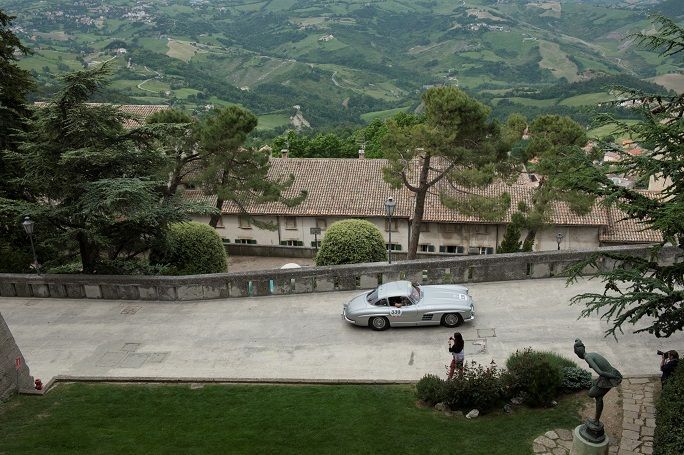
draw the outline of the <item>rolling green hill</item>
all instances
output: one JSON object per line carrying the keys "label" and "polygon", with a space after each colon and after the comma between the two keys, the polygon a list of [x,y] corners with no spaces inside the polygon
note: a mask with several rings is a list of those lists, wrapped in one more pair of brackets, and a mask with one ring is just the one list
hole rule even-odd
{"label": "rolling green hill", "polygon": [[593,105],[613,98],[606,86],[539,97],[544,90],[585,82],[605,74],[629,76],[629,80],[649,79],[675,89],[684,85],[684,78],[675,60],[663,59],[634,46],[627,35],[650,27],[646,13],[656,10],[684,17],[676,2],[595,0],[579,2],[508,0],[328,0],[234,0],[226,3],[215,0],[120,0],[81,2],[66,1],[0,0],[0,8],[16,17],[14,30],[34,52],[19,63],[33,72],[41,86],[38,98],[48,93],[57,74],[77,68],[107,62],[112,71],[113,84],[99,96],[102,101],[173,104],[201,112],[209,104],[242,104],[262,117],[261,129],[285,128],[295,105],[299,105],[304,116],[316,128],[360,123],[417,105],[420,92],[429,85],[448,84],[460,86],[499,108],[499,116],[520,106],[529,113],[557,110],[583,119]]}

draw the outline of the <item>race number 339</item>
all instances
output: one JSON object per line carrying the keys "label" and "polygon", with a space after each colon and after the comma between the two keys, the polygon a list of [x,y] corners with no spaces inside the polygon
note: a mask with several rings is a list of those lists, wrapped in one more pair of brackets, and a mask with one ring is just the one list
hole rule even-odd
{"label": "race number 339", "polygon": [[393,317],[400,317],[402,314],[402,310],[399,308],[391,308],[389,311],[389,315]]}

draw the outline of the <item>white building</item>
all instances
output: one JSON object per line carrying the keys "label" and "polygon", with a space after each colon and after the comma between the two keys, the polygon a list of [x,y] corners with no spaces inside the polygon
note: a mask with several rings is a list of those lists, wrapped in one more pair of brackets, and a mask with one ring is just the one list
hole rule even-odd
{"label": "white building", "polygon": [[[310,231],[315,226],[321,229],[318,242],[324,237],[326,228],[336,221],[351,218],[366,219],[377,226],[389,241],[389,225],[384,206],[385,201],[390,195],[397,203],[391,225],[393,251],[406,251],[408,247],[411,221],[414,211],[414,194],[404,187],[394,190],[382,178],[382,168],[388,164],[386,160],[376,159],[283,158],[272,158],[270,176],[285,178],[291,174],[295,176],[295,183],[288,193],[293,196],[306,189],[308,198],[297,207],[288,207],[278,202],[248,206],[246,210],[258,220],[275,224],[278,228],[274,231],[255,228],[234,203],[225,202],[217,232],[229,243],[266,245],[313,246],[315,237]],[[511,207],[500,221],[487,221],[460,213],[443,205],[435,192],[427,197],[418,251],[457,254],[493,254],[501,242],[512,215],[522,200],[530,205],[534,188],[521,182],[513,185],[493,184],[482,191],[482,195],[495,196],[507,191],[511,198]],[[534,250],[595,248],[607,244],[658,242],[661,238],[658,232],[646,231],[632,223],[620,222],[622,216],[597,204],[590,213],[581,216],[573,213],[565,203],[554,203],[547,227],[537,232]],[[198,190],[186,190],[185,198],[215,205],[216,196],[205,196]],[[208,222],[208,216],[196,216],[195,221]],[[452,196],[457,194],[455,190],[451,190]]]}

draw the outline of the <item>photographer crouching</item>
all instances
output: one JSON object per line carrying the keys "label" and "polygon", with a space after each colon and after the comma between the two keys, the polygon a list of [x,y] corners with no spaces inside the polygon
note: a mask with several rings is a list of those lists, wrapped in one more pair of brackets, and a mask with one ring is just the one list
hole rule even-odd
{"label": "photographer crouching", "polygon": [[673,373],[677,367],[679,358],[678,352],[674,350],[670,350],[665,352],[658,350],[657,354],[661,356],[661,362],[660,369],[662,373],[661,379],[661,383],[664,383]]}

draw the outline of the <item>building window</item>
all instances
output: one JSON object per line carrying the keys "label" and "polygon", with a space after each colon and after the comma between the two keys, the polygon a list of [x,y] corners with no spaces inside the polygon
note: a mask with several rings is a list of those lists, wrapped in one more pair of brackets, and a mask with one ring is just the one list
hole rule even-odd
{"label": "building window", "polygon": [[401,251],[402,247],[401,244],[392,243],[390,247],[390,244],[386,244],[386,249],[390,249],[392,251]]}
{"label": "building window", "polygon": [[430,224],[428,223],[423,222],[420,226],[420,232],[430,232]]}
{"label": "building window", "polygon": [[249,218],[244,216],[240,216],[238,217],[239,227],[242,229],[251,229],[251,224]]}
{"label": "building window", "polygon": [[[398,230],[398,220],[394,219],[392,219],[391,226],[391,231],[393,232],[397,232]],[[385,219],[385,232],[389,232],[390,231],[390,227],[389,220],[387,219]]]}
{"label": "building window", "polygon": [[254,239],[236,239],[235,242],[237,244],[248,244],[252,245],[253,244],[257,244],[257,241]]}
{"label": "building window", "polygon": [[320,240],[318,241],[311,241],[311,247],[315,248],[319,248],[321,246],[321,242]]}
{"label": "building window", "polygon": [[435,246],[431,244],[420,244],[418,250],[421,252],[435,252]]}
{"label": "building window", "polygon": [[280,243],[281,246],[304,246],[303,241],[297,240],[281,240]]}
{"label": "building window", "polygon": [[316,218],[315,223],[316,221],[316,227],[320,228],[322,232],[323,231],[326,230],[327,226],[327,220],[324,218]]}
{"label": "building window", "polygon": [[494,248],[492,247],[476,246],[474,247],[470,247],[468,253],[468,254],[475,255],[479,255],[494,254]]}
{"label": "building window", "polygon": [[442,224],[441,227],[442,232],[449,233],[453,233],[457,232],[457,227],[459,227],[455,224]]}
{"label": "building window", "polygon": [[285,228],[289,230],[296,230],[297,228],[297,218],[295,217],[285,217]]}
{"label": "building window", "polygon": [[439,248],[439,252],[441,253],[456,254],[463,254],[464,252],[464,248],[463,246],[453,245],[441,245]]}
{"label": "building window", "polygon": [[481,235],[488,235],[489,233],[489,225],[477,225],[476,228],[476,234]]}

